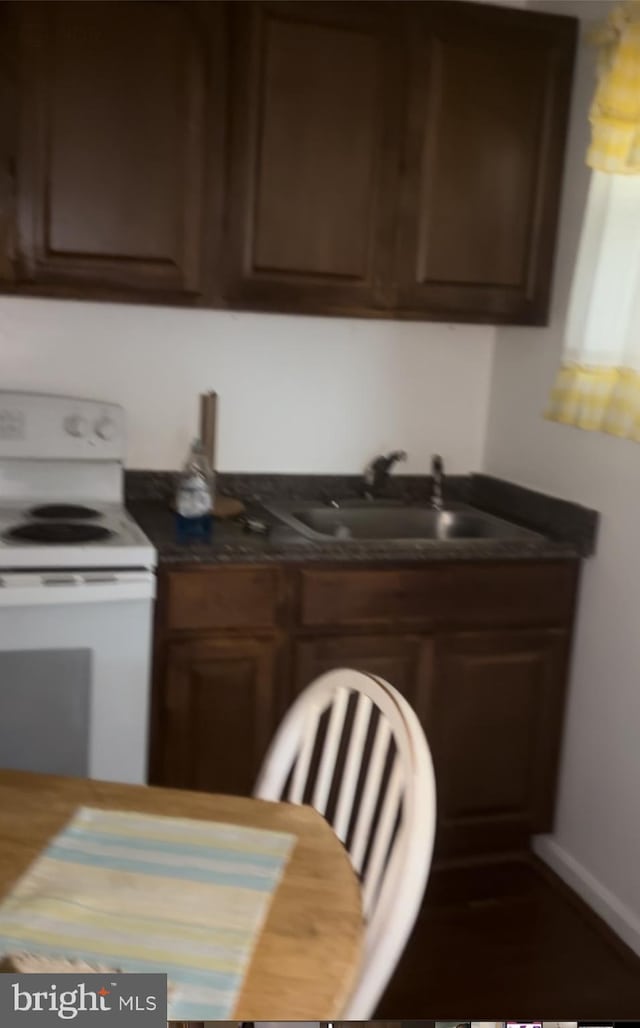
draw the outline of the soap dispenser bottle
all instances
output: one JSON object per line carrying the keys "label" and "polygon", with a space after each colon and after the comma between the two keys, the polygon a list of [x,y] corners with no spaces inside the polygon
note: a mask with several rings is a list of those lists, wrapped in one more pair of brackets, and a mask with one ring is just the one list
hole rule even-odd
{"label": "soap dispenser bottle", "polygon": [[201,440],[196,438],[192,445],[186,462],[178,480],[175,505],[176,517],[176,534],[179,543],[196,542],[205,542],[210,539],[212,528],[212,515],[214,500],[214,475],[206,456]]}

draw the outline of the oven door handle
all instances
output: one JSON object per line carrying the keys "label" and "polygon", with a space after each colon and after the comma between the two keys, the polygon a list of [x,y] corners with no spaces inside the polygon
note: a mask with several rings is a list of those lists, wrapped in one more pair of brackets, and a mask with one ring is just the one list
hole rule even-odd
{"label": "oven door handle", "polygon": [[155,575],[153,571],[142,569],[119,571],[53,572],[15,572],[0,573],[0,607],[37,606],[47,606],[82,603],[151,600],[155,597]]}

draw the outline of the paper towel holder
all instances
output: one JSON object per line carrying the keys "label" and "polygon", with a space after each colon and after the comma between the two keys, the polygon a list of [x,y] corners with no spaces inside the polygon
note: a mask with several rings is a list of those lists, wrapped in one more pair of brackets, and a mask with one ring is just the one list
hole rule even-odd
{"label": "paper towel holder", "polygon": [[217,417],[218,395],[215,391],[210,391],[200,395],[200,437],[210,467],[215,471],[217,462],[216,444],[217,440]]}

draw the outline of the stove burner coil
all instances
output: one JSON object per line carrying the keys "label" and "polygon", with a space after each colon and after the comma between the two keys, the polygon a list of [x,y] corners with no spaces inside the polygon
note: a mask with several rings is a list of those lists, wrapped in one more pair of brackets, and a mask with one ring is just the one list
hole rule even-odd
{"label": "stove burner coil", "polygon": [[99,511],[85,506],[66,504],[51,504],[49,505],[42,505],[34,508],[29,511],[29,516],[37,518],[70,520],[71,519],[91,519],[99,516]]}
{"label": "stove burner coil", "polygon": [[6,534],[5,538],[12,540],[37,542],[38,543],[67,544],[91,542],[107,539],[114,534],[103,526],[90,524],[61,522],[30,522],[13,528]]}

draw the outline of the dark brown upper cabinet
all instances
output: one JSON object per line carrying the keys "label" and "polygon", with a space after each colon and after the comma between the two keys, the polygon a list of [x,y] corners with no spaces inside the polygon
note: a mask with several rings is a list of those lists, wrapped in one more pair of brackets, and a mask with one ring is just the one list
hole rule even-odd
{"label": "dark brown upper cabinet", "polygon": [[67,286],[73,296],[94,295],[97,289],[182,303],[204,292],[204,263],[213,261],[222,213],[221,145],[224,126],[224,7],[216,5],[150,1],[146,2],[60,2],[19,4],[21,71],[20,141],[17,168],[19,278],[28,284]]}
{"label": "dark brown upper cabinet", "polygon": [[15,203],[15,160],[17,137],[17,77],[15,8],[7,3],[0,3],[0,283],[12,283],[15,277],[16,218]]}
{"label": "dark brown upper cabinet", "polygon": [[409,87],[397,245],[397,307],[435,318],[492,322],[545,323],[549,301],[576,33],[574,19],[455,1],[411,5]]}
{"label": "dark brown upper cabinet", "polygon": [[575,19],[451,0],[259,0],[255,2],[202,0],[12,3],[0,3],[0,118],[0,287],[4,291],[311,313],[497,323],[543,324],[548,310],[576,29]]}
{"label": "dark brown upper cabinet", "polygon": [[230,303],[274,309],[353,313],[486,322],[543,323],[548,309],[575,38],[575,20],[461,2],[398,3],[261,3],[236,5],[230,192],[226,296]]}
{"label": "dark brown upper cabinet", "polygon": [[370,313],[389,304],[394,228],[400,61],[400,24],[390,3],[315,2],[240,3],[233,5],[233,65],[225,294],[229,303],[283,310]]}

